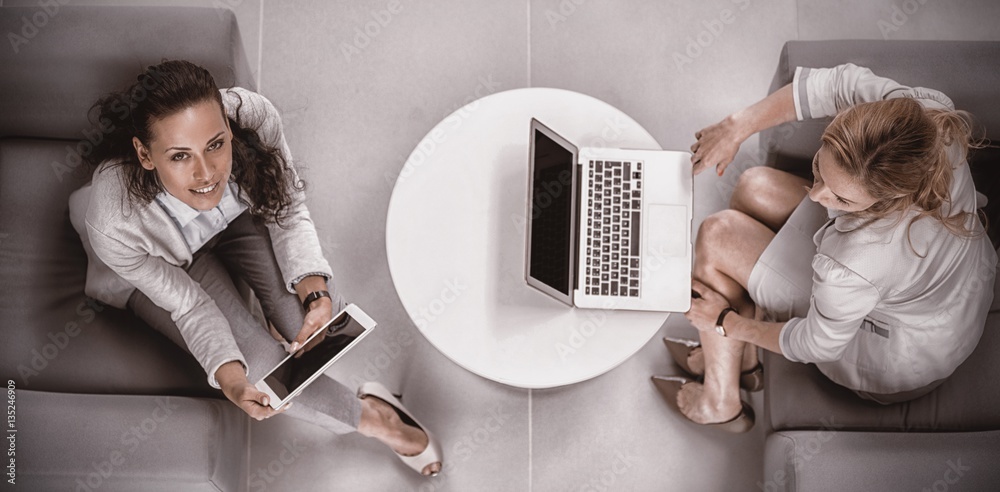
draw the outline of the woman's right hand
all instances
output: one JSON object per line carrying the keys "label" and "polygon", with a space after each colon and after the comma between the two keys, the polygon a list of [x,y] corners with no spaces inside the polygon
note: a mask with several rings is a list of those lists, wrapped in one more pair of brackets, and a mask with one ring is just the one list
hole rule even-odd
{"label": "woman's right hand", "polygon": [[696,142],[691,146],[693,173],[697,175],[709,166],[715,166],[717,174],[721,176],[730,163],[734,160],[741,144],[748,136],[732,114],[719,122],[702,129],[695,134]]}
{"label": "woman's right hand", "polygon": [[293,403],[286,404],[279,410],[275,410],[268,405],[268,395],[260,391],[248,381],[240,362],[233,361],[222,365],[216,373],[216,378],[220,385],[222,390],[226,397],[254,419],[260,421],[281,413],[291,407]]}

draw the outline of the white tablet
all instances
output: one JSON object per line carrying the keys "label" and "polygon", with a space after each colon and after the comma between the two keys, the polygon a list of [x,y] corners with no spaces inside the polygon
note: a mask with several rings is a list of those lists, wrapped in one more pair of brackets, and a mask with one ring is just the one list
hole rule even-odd
{"label": "white tablet", "polygon": [[[325,325],[314,333],[306,343],[318,336],[324,337],[322,341],[298,358],[289,355],[254,385],[269,396],[269,406],[277,410],[297,395],[335,362],[373,330],[376,324],[370,317],[354,304],[349,304],[345,309],[336,315]],[[331,326],[338,326],[344,324],[331,333],[327,333]]]}

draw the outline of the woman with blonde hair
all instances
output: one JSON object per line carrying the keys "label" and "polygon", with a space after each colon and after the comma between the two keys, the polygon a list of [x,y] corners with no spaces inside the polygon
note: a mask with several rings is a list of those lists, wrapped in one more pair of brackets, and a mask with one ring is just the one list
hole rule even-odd
{"label": "woman with blonde hair", "polygon": [[991,299],[997,256],[976,213],[978,200],[965,155],[974,142],[968,113],[957,111],[949,98],[936,90],[907,87],[851,63],[827,69],[797,68],[793,82],[757,103],[698,132],[692,148],[695,174],[713,165],[720,175],[733,159],[742,141],[755,132],[789,121],[836,116],[822,135],[822,144],[812,161],[813,182],[765,166],[748,169],[740,178],[729,209],[710,216],[702,223],[696,242],[692,308],[686,315],[700,333],[700,341],[664,339],[676,363],[692,375],[705,377],[701,383],[685,377],[653,377],[654,383],[669,403],[694,422],[734,432],[749,431],[754,419],[752,408],[740,399],[740,389],[760,390],[763,370],[758,360],[757,346],[782,355],[793,362],[814,363],[824,375],[865,399],[884,404],[911,400],[934,390],[970,355],[981,337]]}

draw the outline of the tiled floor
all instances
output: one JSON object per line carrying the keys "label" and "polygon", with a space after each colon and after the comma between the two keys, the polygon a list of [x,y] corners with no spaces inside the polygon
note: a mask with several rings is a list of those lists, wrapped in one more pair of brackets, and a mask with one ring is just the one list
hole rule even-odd
{"label": "tiled floor", "polygon": [[[442,439],[449,464],[442,476],[428,481],[407,470],[384,448],[356,435],[336,437],[289,418],[253,424],[251,470],[253,474],[273,461],[282,442],[298,439],[309,451],[271,482],[251,481],[251,490],[755,490],[762,473],[763,428],[742,436],[719,435],[696,428],[670,412],[649,383],[648,375],[676,371],[658,340],[660,335],[689,333],[693,330],[681,315],[671,317],[656,338],[622,366],[596,379],[564,388],[530,391],[507,387],[470,374],[447,360],[421,338],[394,293],[385,257],[385,217],[394,179],[411,150],[438,121],[468,100],[484,80],[504,90],[530,86],[558,87],[584,93],[614,104],[638,121],[666,148],[685,149],[696,130],[765,95],[783,42],[794,39],[881,38],[879,20],[890,20],[897,2],[856,0],[834,4],[820,0],[716,0],[700,2],[565,0],[401,2],[398,14],[383,14],[390,2],[264,2],[262,30],[247,37],[261,40],[260,89],[283,111],[286,136],[312,187],[309,202],[329,257],[349,298],[366,307],[384,328],[335,369],[335,377],[353,382],[374,376],[406,392],[408,404]],[[1000,7],[990,0],[926,3],[886,36],[890,39],[1000,39],[996,23]],[[745,145],[732,171],[720,179],[707,172],[696,179],[696,222],[724,206],[739,170],[758,162],[755,138]],[[367,23],[382,18],[384,25],[372,36],[361,35]],[[373,363],[383,353],[391,361],[380,368]],[[727,8],[733,22],[721,22]]]}
{"label": "tiled floor", "polygon": [[[286,135],[301,172],[310,184],[309,202],[323,245],[345,294],[380,322],[381,327],[330,373],[350,385],[373,378],[405,393],[408,406],[442,439],[447,459],[446,471],[435,479],[420,478],[380,445],[356,434],[339,437],[285,416],[252,425],[249,490],[439,491],[680,490],[755,490],[762,475],[763,428],[738,437],[698,430],[670,412],[648,381],[649,374],[677,372],[658,339],[665,334],[694,333],[682,315],[672,316],[654,339],[623,365],[593,380],[559,389],[527,391],[488,381],[457,367],[422,339],[395,294],[385,255],[385,220],[393,183],[410,151],[435,124],[487,85],[495,90],[545,86],[574,90],[606,101],[628,113],[668,149],[687,149],[696,130],[765,95],[783,42],[796,39],[1000,39],[1000,3],[990,0],[847,0],[708,0],[697,2],[651,0],[373,1],[157,0],[152,4],[230,6],[237,14],[260,89],[282,112]],[[724,178],[706,172],[695,180],[695,224],[725,205],[739,171],[759,162],[755,138],[750,139]],[[294,450],[291,464],[279,461],[282,448]],[[5,0],[1,5],[36,4],[35,0]],[[89,0],[74,3],[116,4],[123,0]]]}

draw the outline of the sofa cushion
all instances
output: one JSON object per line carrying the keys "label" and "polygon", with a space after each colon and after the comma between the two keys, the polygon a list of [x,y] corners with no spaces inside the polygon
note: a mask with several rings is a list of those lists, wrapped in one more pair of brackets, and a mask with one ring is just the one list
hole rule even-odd
{"label": "sofa cushion", "polygon": [[767,492],[829,490],[896,490],[975,491],[996,490],[1000,477],[1000,431],[973,433],[886,433],[838,432],[834,428],[818,431],[792,431],[771,434],[766,440],[764,477],[753,489]]}
{"label": "sofa cushion", "polygon": [[22,136],[96,140],[102,135],[87,119],[88,110],[98,97],[131,84],[142,69],[165,58],[184,59],[203,65],[214,75],[220,87],[238,86],[253,89],[255,85],[248,66],[235,16],[220,3],[217,8],[204,7],[70,6],[49,2],[48,10],[57,9],[49,16],[41,6],[4,7],[0,20],[0,29],[9,45],[0,50],[0,94],[17,96],[0,98],[0,136]]}
{"label": "sofa cushion", "polygon": [[0,279],[0,316],[3,320],[5,340],[0,349],[0,370],[5,378],[14,380],[21,389],[99,393],[156,393],[198,395],[220,395],[207,385],[202,369],[191,356],[129,313],[96,303],[83,295],[87,259],[79,237],[70,224],[68,213],[68,196],[90,178],[82,165],[72,172],[61,173],[51,164],[63,162],[69,141],[0,139]]}
{"label": "sofa cushion", "polygon": [[[861,399],[851,391],[828,380],[814,365],[791,362],[781,356],[768,352],[764,357],[765,375],[765,411],[774,430],[819,429],[835,426],[840,430],[935,431],[1000,430],[1000,386],[996,377],[1000,370],[1000,312],[992,311],[988,316],[985,330],[977,348],[972,353],[941,386],[925,396],[908,402],[884,406]],[[1000,295],[995,293],[995,301]]]}
{"label": "sofa cushion", "polygon": [[246,489],[249,419],[239,408],[226,401],[182,397],[67,394],[16,390],[16,445],[17,483],[25,490],[124,491],[234,491]]}

